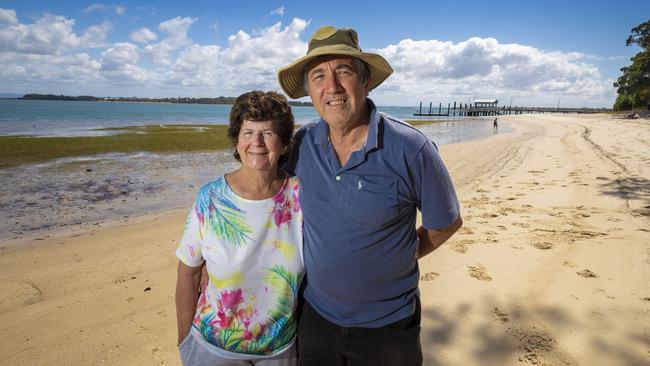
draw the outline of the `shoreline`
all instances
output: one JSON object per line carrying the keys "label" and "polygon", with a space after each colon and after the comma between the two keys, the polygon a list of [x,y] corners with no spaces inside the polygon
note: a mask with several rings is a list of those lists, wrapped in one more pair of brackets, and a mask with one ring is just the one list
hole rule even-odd
{"label": "shoreline", "polygon": [[[17,245],[34,239],[41,240],[67,233],[76,234],[106,226],[108,222],[123,222],[127,219],[165,210],[174,210],[187,207],[201,185],[217,176],[234,169],[236,162],[232,157],[230,149],[212,151],[149,153],[109,153],[99,155],[63,158],[40,163],[29,164],[1,170],[0,183],[5,188],[0,198],[3,214],[0,218],[0,247]],[[456,123],[449,123],[444,126],[418,125],[419,129],[437,142],[436,137],[450,129],[457,130]],[[477,135],[456,135],[460,139],[482,138],[480,127],[489,127],[490,138],[493,134],[491,128],[484,123],[469,122],[471,126],[465,129]],[[501,135],[511,130],[504,125]]]}
{"label": "shoreline", "polygon": [[[49,135],[0,135],[0,169],[17,167],[27,164],[44,163],[59,159],[77,157],[81,158],[113,153],[177,153],[217,151],[230,148],[231,143],[227,137],[228,125],[220,124],[148,124],[127,126],[98,128],[87,130],[88,135],[71,135],[67,136]],[[417,128],[446,123],[471,123],[488,119],[477,117],[460,119],[436,120],[406,120]],[[297,123],[296,128],[301,125]]]}
{"label": "shoreline", "polygon": [[[419,262],[422,309],[421,338],[425,365],[542,365],[645,364],[650,350],[647,341],[650,334],[650,268],[647,264],[650,247],[650,145],[650,120],[619,120],[607,115],[580,116],[524,115],[499,118],[512,123],[513,133],[500,133],[490,138],[439,146],[457,190],[465,225],[449,242]],[[173,293],[177,263],[173,253],[182,231],[187,209],[160,211],[71,236],[63,235],[0,249],[0,324],[0,357],[9,364],[78,365],[102,363],[110,365],[178,364]]]}

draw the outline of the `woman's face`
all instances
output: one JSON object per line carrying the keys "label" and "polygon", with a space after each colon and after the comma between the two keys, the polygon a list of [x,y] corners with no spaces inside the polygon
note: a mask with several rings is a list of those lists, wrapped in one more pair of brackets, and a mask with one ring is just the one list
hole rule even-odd
{"label": "woman's face", "polygon": [[260,171],[273,171],[277,170],[279,157],[286,152],[287,147],[283,145],[280,138],[275,132],[270,121],[254,121],[244,120],[241,127],[236,148],[244,168]]}

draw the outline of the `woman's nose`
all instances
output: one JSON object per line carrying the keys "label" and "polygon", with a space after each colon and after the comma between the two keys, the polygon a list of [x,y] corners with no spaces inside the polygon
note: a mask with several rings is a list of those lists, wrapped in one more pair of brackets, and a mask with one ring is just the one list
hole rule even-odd
{"label": "woman's nose", "polygon": [[257,133],[255,135],[254,141],[261,144],[264,143],[264,134],[261,132]]}

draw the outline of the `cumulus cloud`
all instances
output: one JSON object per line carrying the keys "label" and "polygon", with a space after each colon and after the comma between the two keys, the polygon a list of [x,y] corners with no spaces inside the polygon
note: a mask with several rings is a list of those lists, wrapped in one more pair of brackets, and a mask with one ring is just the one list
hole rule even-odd
{"label": "cumulus cloud", "polygon": [[116,43],[102,53],[102,69],[107,70],[116,70],[127,65],[136,65],[139,60],[139,52],[138,47],[130,43]]}
{"label": "cumulus cloud", "polygon": [[278,68],[305,54],[307,44],[300,40],[300,33],[309,25],[307,21],[296,18],[287,26],[283,28],[279,22],[270,27],[258,31],[253,35],[241,30],[229,37],[227,47],[221,48],[217,46],[201,46],[195,45],[184,50],[172,66],[169,82],[200,87],[210,87],[217,86],[234,94],[253,88],[258,89],[278,89],[276,78],[276,72]]}
{"label": "cumulus cloud", "polygon": [[191,46],[191,40],[187,37],[187,33],[190,27],[197,19],[188,17],[177,17],[160,23],[158,28],[162,32],[168,35],[158,43],[147,45],[143,51],[152,64],[167,66],[172,65],[172,57],[171,53],[183,47]]}
{"label": "cumulus cloud", "polygon": [[0,25],[14,25],[18,24],[17,14],[16,14],[15,10],[11,9],[8,9],[0,8]]}
{"label": "cumulus cloud", "polygon": [[457,43],[434,40],[424,40],[418,41],[407,39],[400,42],[374,51],[385,56],[395,69],[395,74],[377,92],[385,91],[384,96],[389,99],[399,98],[401,103],[408,103],[402,95],[409,95],[413,104],[420,100],[457,101],[467,102],[468,97],[478,91],[482,97],[506,98],[515,95],[523,99],[531,99],[542,100],[546,103],[557,100],[559,94],[591,98],[602,102],[613,95],[610,81],[603,80],[598,69],[591,64],[581,61],[588,59],[587,55],[576,53],[549,52],[528,46],[516,44],[502,44],[493,38],[473,38]]}
{"label": "cumulus cloud", "polygon": [[[60,16],[46,13],[32,24],[23,24],[16,22],[0,26],[0,52],[13,52],[39,54],[59,54],[64,51],[73,49],[95,47],[100,47],[111,27],[111,23],[106,21],[100,24],[87,28],[82,35],[78,35],[72,30],[76,21]],[[11,13],[9,12],[9,19],[11,22]]]}
{"label": "cumulus cloud", "polygon": [[[250,89],[279,90],[276,75],[277,70],[305,54],[309,35],[304,33],[310,22],[297,17],[285,26],[280,21],[264,29],[241,30],[229,36],[225,45],[197,44],[188,37],[188,31],[198,19],[189,17],[177,17],[161,22],[155,32],[147,28],[135,28],[130,34],[130,41],[122,39],[107,45],[106,38],[113,25],[106,21],[75,32],[75,21],[59,15],[45,14],[30,24],[21,24],[14,9],[0,9],[0,84],[10,88],[31,88],[36,85],[55,88],[44,92],[61,92],[60,85],[69,85],[74,94],[118,95],[165,96],[192,96],[237,95]],[[471,102],[475,93],[480,98],[497,98],[502,104],[514,97],[514,105],[555,105],[560,97],[563,105],[584,106],[606,106],[612,104],[616,94],[611,80],[604,80],[598,68],[592,64],[594,56],[573,52],[548,51],[525,45],[500,43],[497,39],[474,37],[461,42],[405,39],[395,44],[369,51],[379,53],[389,60],[396,72],[370,95],[379,105],[415,105],[419,102]],[[88,47],[101,47],[94,57],[85,52]],[[95,4],[86,10],[99,11],[101,4]],[[278,8],[276,14],[283,13],[283,8]]]}
{"label": "cumulus cloud", "polygon": [[136,42],[145,44],[150,43],[156,40],[157,40],[157,35],[149,29],[145,27],[132,32],[130,36],[132,40]]}

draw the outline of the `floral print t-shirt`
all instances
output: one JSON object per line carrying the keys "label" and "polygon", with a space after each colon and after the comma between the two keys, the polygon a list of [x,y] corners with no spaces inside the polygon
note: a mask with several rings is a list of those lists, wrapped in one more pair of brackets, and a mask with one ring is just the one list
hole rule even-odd
{"label": "floral print t-shirt", "polygon": [[281,189],[274,197],[263,200],[247,200],[234,193],[223,176],[201,187],[188,216],[184,232],[175,254],[187,266],[198,267],[205,259],[209,280],[207,287],[200,295],[193,323],[193,333],[201,335],[200,343],[221,355],[242,355],[273,356],[288,348],[294,340],[297,327],[295,312],[298,294],[298,288],[304,272],[302,248],[302,214],[298,198],[299,184],[297,178],[286,178]]}

